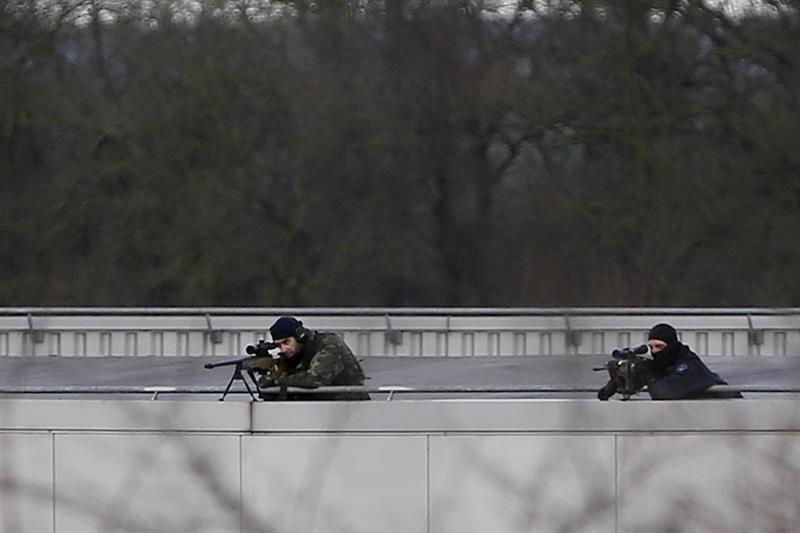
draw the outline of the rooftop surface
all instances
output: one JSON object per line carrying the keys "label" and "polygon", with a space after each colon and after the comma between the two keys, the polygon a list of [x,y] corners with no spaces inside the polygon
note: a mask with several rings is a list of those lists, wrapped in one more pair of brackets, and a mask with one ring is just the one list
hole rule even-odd
{"label": "rooftop surface", "polygon": [[[404,397],[485,397],[489,396],[562,398],[589,397],[607,381],[606,372],[593,372],[592,367],[605,364],[609,356],[572,356],[470,357],[364,357],[361,364],[369,378],[365,385],[377,399],[382,396],[378,389],[396,389]],[[204,363],[226,360],[218,357],[145,357],[0,357],[0,394],[5,397],[115,396],[140,399],[156,390],[161,398],[208,398],[208,394],[220,394],[230,380],[234,366],[204,369]],[[741,387],[746,397],[800,397],[800,357],[753,357],[703,357],[706,364],[730,384],[720,390]],[[248,400],[243,384],[235,381],[229,400]]]}

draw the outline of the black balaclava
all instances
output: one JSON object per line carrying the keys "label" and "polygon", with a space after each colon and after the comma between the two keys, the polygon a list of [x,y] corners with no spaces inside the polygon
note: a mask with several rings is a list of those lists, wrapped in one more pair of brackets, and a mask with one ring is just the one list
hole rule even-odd
{"label": "black balaclava", "polygon": [[682,346],[678,339],[676,329],[667,323],[659,323],[651,328],[648,335],[648,340],[659,340],[668,344],[661,351],[652,354],[654,360],[658,366],[669,366],[675,363],[681,351]]}
{"label": "black balaclava", "polygon": [[659,323],[651,328],[648,335],[648,340],[660,340],[666,343],[668,346],[678,342],[677,332],[676,332],[675,328],[668,324],[664,323]]}

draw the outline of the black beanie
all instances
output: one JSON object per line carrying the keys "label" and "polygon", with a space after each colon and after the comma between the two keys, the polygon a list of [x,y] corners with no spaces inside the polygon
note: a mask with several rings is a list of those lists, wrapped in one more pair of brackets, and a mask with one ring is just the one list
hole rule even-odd
{"label": "black beanie", "polygon": [[678,342],[677,332],[676,332],[675,328],[668,324],[664,323],[659,323],[651,328],[648,335],[648,340],[661,340],[669,345]]}
{"label": "black beanie", "polygon": [[290,337],[297,337],[298,332],[302,326],[302,322],[290,316],[282,316],[269,329],[273,341],[284,339]]}

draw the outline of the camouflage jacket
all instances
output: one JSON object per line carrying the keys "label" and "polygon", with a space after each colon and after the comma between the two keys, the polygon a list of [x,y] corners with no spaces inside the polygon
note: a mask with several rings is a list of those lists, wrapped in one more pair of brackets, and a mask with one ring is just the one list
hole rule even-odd
{"label": "camouflage jacket", "polygon": [[[355,386],[364,384],[365,375],[357,359],[342,339],[334,333],[320,332],[313,332],[308,340],[303,343],[300,352],[295,356],[301,358],[296,367],[283,358],[274,361],[270,368],[261,368],[263,374],[258,384],[262,387],[277,386],[312,388],[323,386]],[[361,393],[342,393],[334,395],[328,395],[324,398],[314,394],[315,399],[369,399],[368,395]]]}

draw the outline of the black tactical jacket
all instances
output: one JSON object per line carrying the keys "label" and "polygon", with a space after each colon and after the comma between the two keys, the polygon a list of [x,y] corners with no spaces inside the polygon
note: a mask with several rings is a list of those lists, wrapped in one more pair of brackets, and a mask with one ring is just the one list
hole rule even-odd
{"label": "black tactical jacket", "polygon": [[652,373],[647,382],[647,389],[652,399],[659,400],[688,398],[699,394],[716,384],[727,384],[720,376],[710,370],[688,346],[678,342],[653,355],[653,360],[648,363]]}

